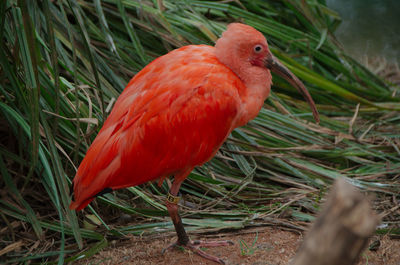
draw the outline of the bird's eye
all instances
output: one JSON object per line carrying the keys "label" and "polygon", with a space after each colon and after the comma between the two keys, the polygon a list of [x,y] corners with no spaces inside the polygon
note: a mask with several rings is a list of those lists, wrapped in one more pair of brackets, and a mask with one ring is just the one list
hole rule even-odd
{"label": "bird's eye", "polygon": [[254,48],[254,52],[259,53],[263,50],[263,49],[262,45],[255,45]]}

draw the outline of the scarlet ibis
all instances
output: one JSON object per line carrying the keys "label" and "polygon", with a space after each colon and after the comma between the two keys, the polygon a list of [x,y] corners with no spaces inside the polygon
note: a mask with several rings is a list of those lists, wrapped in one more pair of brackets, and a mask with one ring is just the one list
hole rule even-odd
{"label": "scarlet ibis", "polygon": [[85,207],[97,196],[114,190],[137,185],[158,179],[162,181],[167,177],[174,176],[174,180],[167,197],[166,206],[175,227],[178,239],[174,246],[179,245],[215,262],[223,263],[222,259],[209,255],[199,248],[204,247],[227,245],[229,241],[215,242],[207,242],[191,241],[187,235],[178,212],[178,192],[182,183],[195,166],[201,165],[211,159],[234,128],[244,125],[258,114],[270,92],[272,81],[270,70],[283,77],[301,92],[310,105],[315,119],[318,123],[319,116],[313,100],[302,82],[271,54],[266,39],[259,31],[245,24],[232,23],[217,41],[215,47],[204,45],[194,45],[184,46],[154,60],[133,77],[116,102],[111,112],[80,165],[73,181],[73,200],[70,205],[71,209],[80,210]]}

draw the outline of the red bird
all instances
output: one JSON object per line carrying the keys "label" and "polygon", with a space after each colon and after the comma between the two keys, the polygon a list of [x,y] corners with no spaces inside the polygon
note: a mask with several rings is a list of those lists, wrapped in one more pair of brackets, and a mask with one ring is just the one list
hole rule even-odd
{"label": "red bird", "polygon": [[234,128],[241,126],[256,117],[269,94],[271,85],[271,71],[283,77],[302,93],[310,105],[315,119],[318,123],[319,117],[314,102],[301,81],[296,77],[271,54],[265,36],[250,26],[238,23],[234,23],[229,25],[214,47],[205,45],[191,45],[182,47],[156,59],[134,76],[116,102],[114,107],[80,165],[73,182],[73,200],[69,208],[79,210],[85,207],[97,196],[114,190],[137,185],[158,179],[163,180],[167,177],[174,176],[174,180],[167,197],[166,205],[175,227],[178,239],[174,245],[183,246],[208,259],[221,263],[222,259],[208,255],[199,247],[208,246],[226,245],[232,242],[208,242],[190,241],[185,231],[178,213],[178,192],[181,184],[194,168],[210,160]]}

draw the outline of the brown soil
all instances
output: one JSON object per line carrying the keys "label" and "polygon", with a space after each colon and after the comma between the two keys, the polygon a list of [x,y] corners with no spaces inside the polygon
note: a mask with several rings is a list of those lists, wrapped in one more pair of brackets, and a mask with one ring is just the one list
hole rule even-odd
{"label": "brown soil", "polygon": [[[293,257],[303,237],[297,233],[281,230],[277,228],[264,227],[250,230],[244,230],[216,236],[192,236],[192,239],[211,240],[230,240],[236,243],[232,246],[224,247],[218,247],[206,249],[207,253],[223,258],[226,264],[243,265],[241,264],[262,265],[280,265],[287,264]],[[216,264],[200,257],[189,251],[185,251],[177,249],[169,250],[163,255],[160,250],[176,241],[175,237],[166,237],[152,240],[135,237],[122,243],[116,243],[94,256],[79,263],[80,265],[107,264],[113,265],[118,264],[150,265],[157,264],[179,265],[184,264]],[[387,237],[375,237],[370,242],[379,241],[380,245],[376,251],[367,250],[363,253],[358,264],[378,265],[382,264],[387,265],[400,265],[400,240],[394,240]],[[245,242],[249,248],[241,248],[240,242]]]}

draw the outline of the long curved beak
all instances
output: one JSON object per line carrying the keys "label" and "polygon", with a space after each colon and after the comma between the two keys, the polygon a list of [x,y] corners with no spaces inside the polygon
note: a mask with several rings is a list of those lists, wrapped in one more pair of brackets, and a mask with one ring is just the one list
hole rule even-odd
{"label": "long curved beak", "polygon": [[319,120],[319,115],[314,102],[308,91],[301,81],[288,69],[275,57],[271,54],[271,56],[267,58],[264,62],[266,68],[282,77],[286,80],[301,93],[306,100],[309,104],[312,110],[313,115],[316,122],[319,123],[320,119]]}

